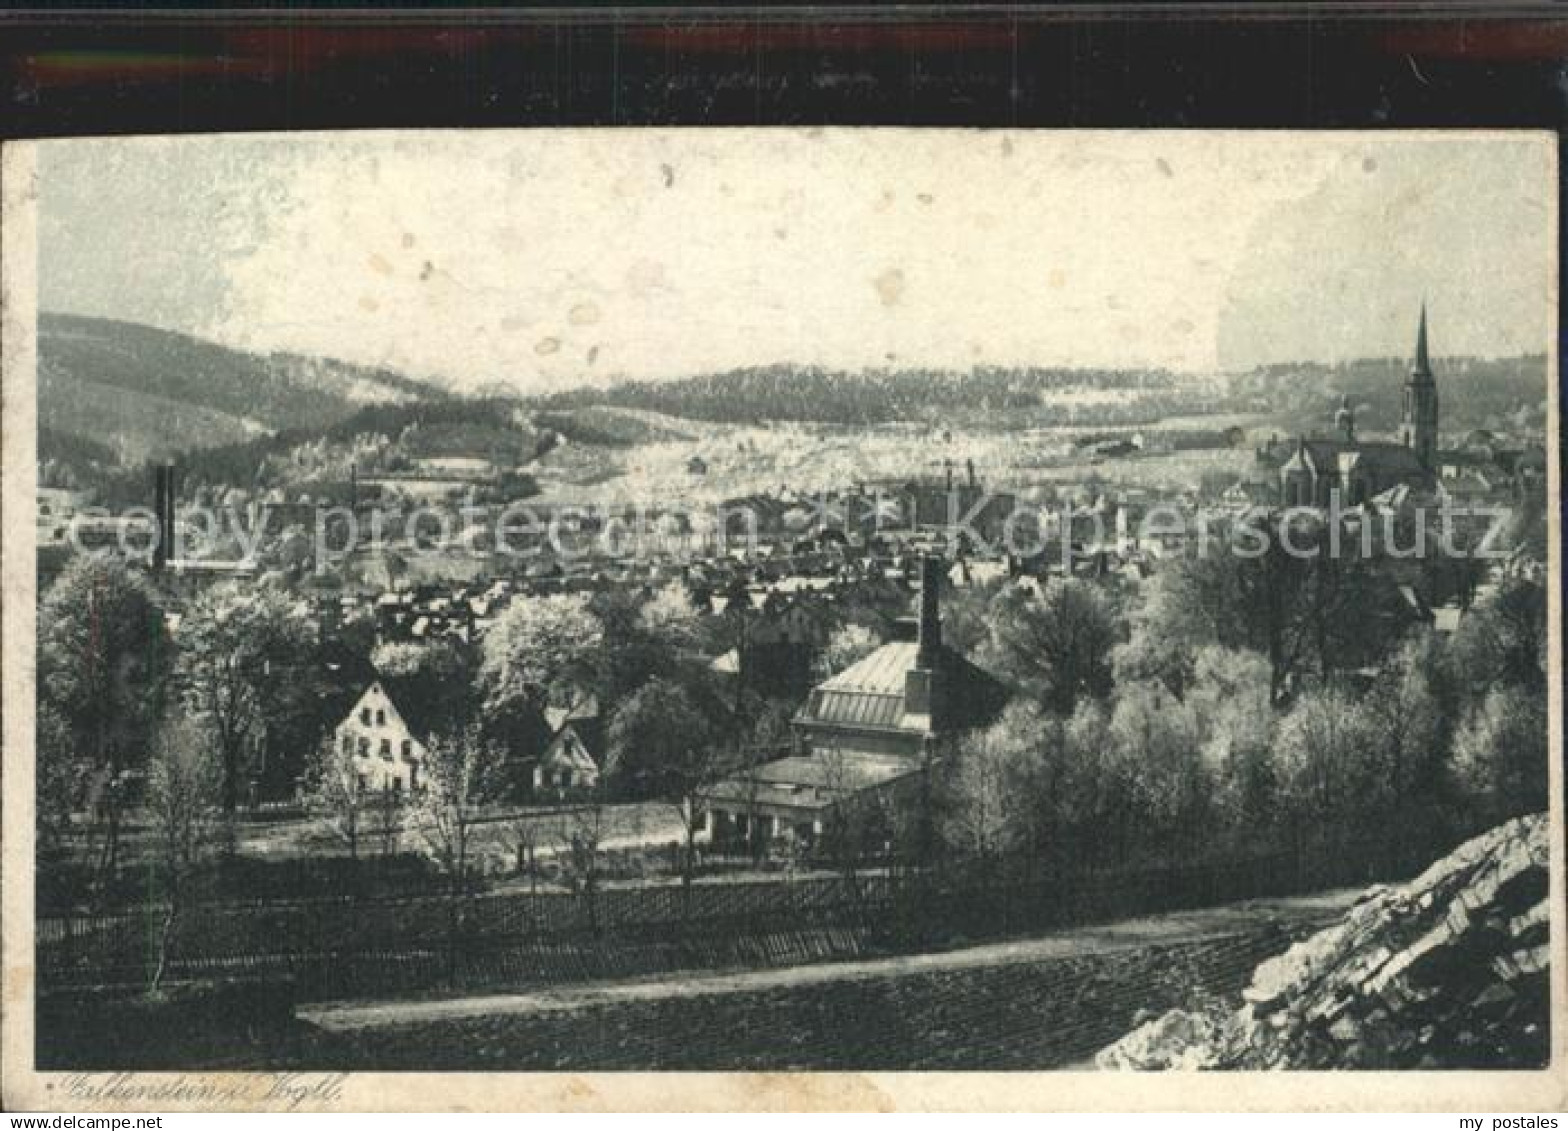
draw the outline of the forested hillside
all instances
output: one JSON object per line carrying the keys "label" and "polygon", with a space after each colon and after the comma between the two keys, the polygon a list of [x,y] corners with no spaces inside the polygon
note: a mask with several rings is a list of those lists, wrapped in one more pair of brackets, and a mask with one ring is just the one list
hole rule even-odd
{"label": "forested hillside", "polygon": [[[1333,365],[1307,362],[1283,364],[1257,369],[1231,378],[1229,392],[1234,407],[1278,414],[1304,428],[1329,425],[1342,396],[1348,395],[1356,408],[1358,425],[1377,430],[1393,430],[1401,417],[1403,386],[1410,364],[1407,358],[1362,359]],[[1478,428],[1512,431],[1544,427],[1547,389],[1545,355],[1531,355],[1515,358],[1491,359],[1459,358],[1434,360],[1433,369],[1439,392],[1442,431],[1450,434]]]}
{"label": "forested hillside", "polygon": [[547,408],[572,408],[601,404],[650,410],[678,417],[729,423],[748,423],[761,420],[810,421],[841,424],[866,424],[946,418],[956,422],[981,416],[996,427],[1084,423],[1134,423],[1158,418],[1162,414],[1206,409],[1203,394],[1167,371],[980,367],[967,371],[921,369],[848,371],[782,364],[732,370],[664,382],[629,382],[605,389],[579,390],[540,399]]}
{"label": "forested hillside", "polygon": [[331,360],[287,354],[253,354],[152,327],[95,318],[41,313],[38,326],[38,413],[42,459],[68,460],[81,455],[69,442],[88,440],[123,464],[182,450],[226,444],[285,429],[315,427],[346,418],[363,404],[440,398],[441,391],[397,374]]}

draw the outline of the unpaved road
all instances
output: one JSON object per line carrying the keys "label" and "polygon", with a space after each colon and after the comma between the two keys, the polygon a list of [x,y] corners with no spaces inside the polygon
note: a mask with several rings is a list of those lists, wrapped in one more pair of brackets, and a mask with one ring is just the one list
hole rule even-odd
{"label": "unpaved road", "polygon": [[834,983],[882,979],[1101,955],[1254,932],[1272,921],[1290,929],[1333,920],[1354,902],[1361,889],[1347,889],[1301,897],[1250,901],[1204,909],[1165,914],[950,951],[845,962],[718,973],[698,972],[675,978],[565,986],[549,990],[415,1002],[329,1003],[300,1006],[298,1017],[331,1033],[505,1016],[547,1015],[600,1006],[811,987]]}

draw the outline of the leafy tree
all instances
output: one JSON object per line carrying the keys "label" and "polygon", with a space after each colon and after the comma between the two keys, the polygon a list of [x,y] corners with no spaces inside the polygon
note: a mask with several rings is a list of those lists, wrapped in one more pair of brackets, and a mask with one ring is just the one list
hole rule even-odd
{"label": "leafy tree", "polygon": [[636,595],[612,590],[593,595],[589,608],[602,626],[602,641],[594,661],[595,677],[603,701],[617,702],[656,675],[668,675],[686,660],[698,641],[698,622],[695,609],[681,586],[671,585],[645,601]]}
{"label": "leafy tree", "polygon": [[280,703],[297,685],[301,643],[309,638],[302,611],[282,592],[226,584],[206,590],[190,603],[179,626],[179,675],[184,689],[212,729],[222,769],[222,805],[231,817],[237,808],[247,757],[261,746],[269,720],[281,715]]}
{"label": "leafy tree", "polygon": [[1030,831],[1027,811],[1031,798],[1026,786],[1038,780],[1037,763],[1043,760],[1039,733],[1020,728],[1034,719],[1033,708],[1025,706],[1006,714],[994,726],[966,737],[959,746],[958,755],[945,769],[939,813],[940,833],[945,844],[962,857],[975,859],[988,875],[999,857],[1009,854],[1024,844]]}
{"label": "leafy tree", "polygon": [[1449,762],[1458,697],[1451,688],[1442,659],[1442,646],[1434,634],[1427,632],[1410,637],[1380,670],[1378,678],[1363,700],[1372,732],[1369,756],[1375,768],[1385,813],[1372,824],[1382,835],[1386,852],[1394,862],[1404,862],[1427,857],[1438,848],[1448,799],[1445,787],[1452,777]]}
{"label": "leafy tree", "polygon": [[1004,588],[993,604],[988,641],[981,650],[981,664],[1057,713],[1070,714],[1081,697],[1103,697],[1111,689],[1112,673],[1110,655],[1121,631],[1112,602],[1091,583],[1075,579],[1052,582],[1041,599],[1019,584]]}
{"label": "leafy tree", "polygon": [[1546,702],[1541,695],[1518,687],[1494,687],[1457,733],[1455,740],[1455,771],[1470,806],[1483,823],[1491,825],[1519,815],[1546,810],[1548,803],[1548,754]]}
{"label": "leafy tree", "polygon": [[1266,829],[1272,819],[1275,784],[1272,743],[1275,718],[1270,701],[1270,671],[1266,659],[1257,652],[1206,645],[1194,653],[1191,689],[1187,699],[1200,734],[1200,751],[1204,769],[1215,784],[1214,801],[1220,815],[1232,829],[1259,831]]}
{"label": "leafy tree", "polygon": [[1199,725],[1191,706],[1177,701],[1157,685],[1142,684],[1121,688],[1111,713],[1110,734],[1116,758],[1112,786],[1128,791],[1127,805],[1141,823],[1145,840],[1157,843],[1173,841],[1190,848],[1195,832],[1201,829],[1211,791],[1201,758]]}
{"label": "leafy tree", "polygon": [[942,624],[943,643],[966,656],[973,657],[988,638],[992,602],[1007,584],[1005,580],[992,580],[981,584],[956,589],[943,593]]}
{"label": "leafy tree", "polygon": [[698,611],[685,587],[677,582],[671,582],[657,591],[640,606],[638,615],[642,629],[653,638],[664,642],[666,646],[678,651],[687,650],[696,646],[698,637]]}
{"label": "leafy tree", "polygon": [[69,724],[56,706],[41,698],[35,717],[36,752],[36,784],[35,817],[40,870],[63,853],[72,818],[80,807],[92,769],[91,764],[79,756]]}
{"label": "leafy tree", "polygon": [[870,628],[857,624],[846,624],[833,631],[823,652],[823,665],[828,673],[836,673],[844,670],[872,652],[880,645],[880,640]]}
{"label": "leafy tree", "polygon": [[1134,620],[1134,638],[1120,662],[1126,674],[1148,673],[1161,679],[1176,696],[1184,694],[1196,648],[1206,643],[1249,649],[1264,655],[1270,666],[1271,702],[1284,706],[1311,673],[1330,680],[1338,670],[1375,662],[1393,641],[1377,631],[1375,618],[1369,615],[1377,578],[1354,538],[1340,536],[1313,519],[1280,515],[1243,521],[1162,568]]}
{"label": "leafy tree", "polygon": [[218,810],[220,780],[211,751],[214,736],[199,720],[184,718],[170,721],[160,732],[148,769],[147,814],[153,829],[152,865],[154,877],[163,896],[164,915],[158,938],[157,958],[149,990],[157,995],[166,972],[178,919],[192,900],[195,884],[216,843],[221,825]]}
{"label": "leafy tree", "polygon": [[520,701],[543,702],[550,694],[592,682],[605,634],[604,626],[581,594],[522,598],[512,602],[485,636],[479,673],[487,689],[490,709],[504,708]]}
{"label": "leafy tree", "polygon": [[[1132,784],[1111,732],[1111,716],[1104,701],[1084,699],[1066,720],[1031,704],[1011,704],[1008,709],[1020,733],[1033,734],[1038,753],[1020,787],[1028,797],[1029,846],[1035,863],[1050,872],[1104,859],[1123,860],[1137,822]],[[1006,725],[1007,714],[996,725]]]}
{"label": "leafy tree", "polygon": [[1387,809],[1388,788],[1374,751],[1378,738],[1375,722],[1366,707],[1343,689],[1318,689],[1303,695],[1280,722],[1276,742],[1281,801],[1297,842],[1317,842],[1322,852],[1341,852],[1373,826],[1376,818]]}
{"label": "leafy tree", "polygon": [[[96,800],[92,814],[101,824],[103,833],[95,866],[100,880],[113,876],[118,860],[119,834],[127,775],[144,764],[164,704],[172,658],[159,600],[145,578],[118,560],[81,555],[72,560],[43,597],[37,620],[37,680],[40,704],[50,708],[67,733],[53,735],[41,755],[51,758],[69,757],[87,771]],[[52,766],[40,776],[54,781],[58,767]]]}
{"label": "leafy tree", "polygon": [[1510,685],[1545,694],[1548,638],[1546,590],[1541,584],[1522,578],[1508,578],[1490,599],[1473,607],[1461,620],[1450,645],[1454,671],[1461,673],[1474,697],[1481,699],[1497,686]]}
{"label": "leafy tree", "polygon": [[1119,685],[1137,682],[1159,682],[1177,699],[1184,697],[1193,678],[1197,649],[1219,638],[1211,620],[1200,607],[1190,603],[1195,595],[1192,590],[1202,584],[1188,560],[1181,559],[1154,575],[1145,586],[1143,596],[1130,618],[1129,639],[1113,649],[1112,663],[1115,682]]}
{"label": "leafy tree", "polygon": [[734,765],[734,752],[723,740],[725,714],[716,702],[667,679],[657,677],[640,688],[615,709],[608,728],[608,762],[621,789],[638,796],[662,796],[674,799],[686,833],[682,882],[689,887],[695,871],[695,835],[702,821],[696,794]]}

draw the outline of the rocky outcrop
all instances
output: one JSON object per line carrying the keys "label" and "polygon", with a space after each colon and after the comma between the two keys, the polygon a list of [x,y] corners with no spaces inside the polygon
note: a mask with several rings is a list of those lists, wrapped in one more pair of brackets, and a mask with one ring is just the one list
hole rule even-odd
{"label": "rocky outcrop", "polygon": [[1370,889],[1338,924],[1312,935],[1257,968],[1238,1010],[1173,1011],[1140,1027],[1097,1055],[1097,1065],[1110,1069],[1261,1069],[1537,1067],[1548,1057],[1548,820],[1543,814],[1513,820],[1462,845],[1408,884]]}

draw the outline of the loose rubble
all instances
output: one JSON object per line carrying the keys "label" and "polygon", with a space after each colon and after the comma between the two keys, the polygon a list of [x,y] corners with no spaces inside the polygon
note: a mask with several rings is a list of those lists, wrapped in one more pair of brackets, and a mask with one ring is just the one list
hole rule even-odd
{"label": "loose rubble", "polygon": [[1337,923],[1258,966],[1238,1009],[1174,1010],[1141,1026],[1098,1054],[1096,1064],[1103,1069],[1370,1069],[1534,1067],[1546,1064],[1549,1044],[1548,821],[1544,813],[1516,819],[1467,842],[1406,885],[1373,888]]}

